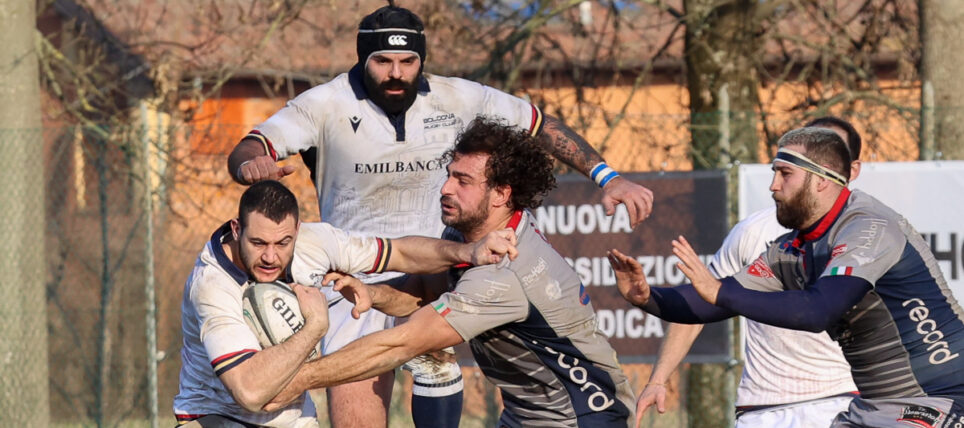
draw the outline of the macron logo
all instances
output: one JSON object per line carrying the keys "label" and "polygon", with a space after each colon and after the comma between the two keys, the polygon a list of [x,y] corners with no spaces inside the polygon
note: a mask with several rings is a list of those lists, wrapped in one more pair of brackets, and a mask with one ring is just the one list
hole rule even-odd
{"label": "macron logo", "polygon": [[407,35],[390,35],[387,40],[388,44],[394,46],[403,46],[407,44]]}

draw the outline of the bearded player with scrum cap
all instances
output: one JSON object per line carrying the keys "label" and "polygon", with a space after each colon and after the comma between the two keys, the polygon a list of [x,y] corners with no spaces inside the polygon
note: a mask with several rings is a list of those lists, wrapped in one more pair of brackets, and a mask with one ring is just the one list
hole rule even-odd
{"label": "bearded player with scrum cap", "polygon": [[[257,127],[236,146],[229,159],[228,169],[237,182],[247,184],[266,178],[275,179],[293,172],[294,166],[278,167],[277,159],[302,152],[315,180],[321,218],[340,228],[381,236],[420,235],[438,237],[443,229],[435,197],[446,173],[437,158],[452,146],[459,132],[478,115],[499,117],[535,136],[558,159],[594,180],[604,190],[603,204],[611,215],[617,203],[624,203],[634,227],[649,215],[653,199],[651,191],[619,176],[585,140],[560,121],[525,100],[472,81],[423,73],[426,56],[426,37],[421,19],[408,9],[386,5],[362,19],[357,35],[358,62],[350,71],[301,94]],[[418,427],[457,427],[462,406],[462,372],[456,364],[410,364],[415,382],[412,414]],[[385,427],[392,384],[392,372],[381,376],[327,389],[332,425],[337,428]],[[390,326],[393,321],[383,313],[369,310],[359,321],[348,316],[350,305],[338,304],[331,308],[331,332],[324,338],[323,353],[332,353],[355,339]],[[391,281],[398,285],[406,281],[395,272],[362,278],[368,283]]]}

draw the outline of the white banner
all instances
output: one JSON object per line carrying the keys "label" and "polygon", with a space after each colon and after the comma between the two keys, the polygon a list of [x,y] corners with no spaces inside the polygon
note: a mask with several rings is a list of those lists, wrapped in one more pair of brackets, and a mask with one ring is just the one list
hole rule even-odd
{"label": "white banner", "polygon": [[[964,213],[964,161],[943,161],[939,162],[923,162],[863,163],[859,178],[850,185],[850,189],[859,189],[875,197],[905,217],[931,246],[948,283],[958,301],[964,300]],[[769,189],[772,178],[771,164],[740,165],[739,176],[739,215],[741,219],[758,210],[774,206]]]}

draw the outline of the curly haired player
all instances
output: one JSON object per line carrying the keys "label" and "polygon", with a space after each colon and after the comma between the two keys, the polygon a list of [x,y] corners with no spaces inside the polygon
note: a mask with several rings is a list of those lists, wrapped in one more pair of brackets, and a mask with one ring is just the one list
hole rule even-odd
{"label": "curly haired player", "polygon": [[[485,376],[499,387],[505,407],[499,422],[500,427],[536,426],[541,427],[626,427],[633,416],[633,393],[604,334],[597,330],[592,306],[577,274],[538,231],[529,209],[538,207],[544,194],[555,186],[551,160],[537,142],[525,132],[496,121],[479,118],[470,124],[446,156],[448,177],[441,189],[441,215],[448,238],[474,242],[490,231],[510,227],[517,235],[519,256],[507,265],[453,267],[448,278],[422,277],[408,284],[407,293],[383,284],[369,287],[375,307],[395,316],[412,315],[407,323],[364,337],[331,354],[306,364],[270,407],[282,405],[309,389],[363,379],[391,370],[415,356],[469,341],[474,355]],[[352,277],[330,274],[339,278],[336,287],[358,281]]]}

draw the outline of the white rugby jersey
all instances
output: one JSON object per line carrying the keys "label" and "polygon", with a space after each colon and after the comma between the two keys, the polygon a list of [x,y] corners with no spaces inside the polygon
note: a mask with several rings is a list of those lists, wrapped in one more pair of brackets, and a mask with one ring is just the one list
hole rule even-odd
{"label": "white rugby jersey", "polygon": [[[251,424],[273,427],[302,427],[317,426],[316,412],[313,403],[307,393],[290,405],[280,411],[252,413],[239,406],[217,376],[232,369],[261,350],[256,336],[243,321],[242,295],[248,283],[249,276],[234,264],[224,251],[222,245],[231,235],[230,225],[226,223],[215,232],[198,257],[194,268],[185,285],[182,303],[182,329],[183,339],[179,391],[174,400],[174,413],[180,425],[209,414],[217,414]],[[352,236],[327,224],[303,223],[300,228],[292,264],[292,276],[300,283],[311,285],[320,280],[319,272],[326,272],[330,269],[346,272],[378,272],[386,265],[390,247],[390,240]]]}
{"label": "white rugby jersey", "polygon": [[[852,379],[849,365],[846,361],[839,346],[826,332],[814,333],[771,326],[744,318],[745,365],[737,393],[736,406],[754,406],[793,403],[857,391]],[[755,212],[735,225],[708,266],[718,278],[734,275],[753,262],[775,239],[791,231],[778,224],[776,217],[776,208],[772,207]]]}
{"label": "white rugby jersey", "polygon": [[[408,235],[439,237],[443,229],[440,217],[439,191],[447,172],[438,158],[453,145],[459,132],[479,114],[504,118],[510,123],[537,133],[543,124],[540,109],[519,98],[468,80],[425,74],[419,83],[418,94],[414,102],[402,115],[391,118],[368,98],[362,80],[363,68],[357,67],[301,94],[255,129],[282,158],[314,147],[318,149],[315,167],[315,180],[322,220],[343,229],[392,238]],[[384,281],[392,276],[384,276],[371,281]]]}

